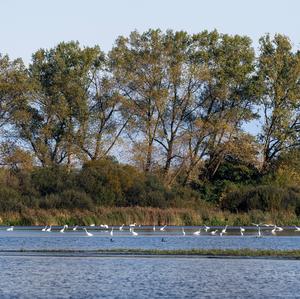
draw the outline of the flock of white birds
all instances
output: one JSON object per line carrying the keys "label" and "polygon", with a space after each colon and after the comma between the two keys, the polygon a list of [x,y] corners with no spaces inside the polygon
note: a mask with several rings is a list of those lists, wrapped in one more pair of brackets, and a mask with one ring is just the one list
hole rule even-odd
{"label": "flock of white birds", "polygon": [[[223,229],[217,230],[219,229],[211,229],[211,227],[204,225],[204,227],[200,228],[192,233],[194,236],[201,235],[201,230],[205,230],[206,234],[210,234],[213,236],[217,235],[222,236],[227,233],[228,224]],[[275,236],[278,232],[282,232],[284,229],[281,227],[274,224],[259,224],[251,223],[258,228],[257,229],[256,237],[262,237],[262,232],[261,227],[263,226],[266,228],[271,228],[270,233]],[[128,226],[129,232],[134,236],[138,236],[138,233],[134,230],[136,226],[137,227],[141,228],[141,225],[137,225],[137,223],[133,223]],[[157,227],[154,225],[152,229],[154,233],[157,230],[163,232],[167,231],[167,225],[161,226],[162,227]],[[52,232],[52,225],[48,226],[47,224],[41,231],[46,232]],[[82,227],[82,229],[88,237],[92,237],[93,233],[89,232],[86,227]],[[58,232],[63,233],[70,228],[66,223]],[[243,236],[246,230],[244,227],[239,227],[240,235]],[[106,224],[101,224],[100,227],[102,229],[109,229],[109,226]],[[117,229],[120,231],[125,231],[125,225],[123,224]],[[14,226],[11,226],[5,230],[8,231],[14,231]],[[79,228],[78,224],[71,229],[76,232]],[[110,235],[113,236],[114,234],[114,227],[111,227]],[[294,226],[296,232],[300,232],[300,227]],[[182,235],[184,236],[187,234],[182,226]],[[96,227],[96,224],[90,224],[90,227]]]}

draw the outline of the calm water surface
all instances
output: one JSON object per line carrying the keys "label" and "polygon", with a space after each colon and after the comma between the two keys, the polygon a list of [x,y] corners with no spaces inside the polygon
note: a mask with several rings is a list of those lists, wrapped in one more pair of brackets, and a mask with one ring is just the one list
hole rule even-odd
{"label": "calm water surface", "polygon": [[268,260],[251,260],[243,259],[237,260],[219,259],[183,258],[126,258],[122,257],[106,258],[81,258],[71,257],[67,258],[51,257],[0,257],[0,298],[296,298],[300,296],[300,261]]}
{"label": "calm water surface", "polygon": [[192,234],[199,228],[191,227],[185,227],[186,236],[182,235],[181,227],[169,227],[166,232],[157,231],[153,232],[150,227],[135,228],[139,235],[135,237],[130,234],[128,229],[122,232],[115,230],[112,238],[109,231],[92,228],[87,229],[95,235],[88,238],[82,230],[74,232],[70,230],[62,234],[57,226],[52,233],[42,232],[40,227],[17,227],[13,232],[7,232],[3,226],[0,230],[0,298],[99,298],[300,298],[300,261],[294,260],[246,259],[224,259],[192,257],[187,258],[171,257],[131,257],[117,256],[113,257],[77,256],[69,256],[59,257],[47,253],[43,256],[27,256],[20,253],[14,256],[5,255],[4,250],[37,249],[73,249],[86,250],[127,248],[160,249],[221,248],[294,249],[300,249],[300,233],[296,233],[293,228],[286,229],[275,236],[271,234],[269,229],[263,230],[264,238],[255,238],[257,232],[255,228],[248,228],[244,237],[239,236],[239,228],[230,228],[226,236],[212,236],[208,233],[202,232],[199,237]]}

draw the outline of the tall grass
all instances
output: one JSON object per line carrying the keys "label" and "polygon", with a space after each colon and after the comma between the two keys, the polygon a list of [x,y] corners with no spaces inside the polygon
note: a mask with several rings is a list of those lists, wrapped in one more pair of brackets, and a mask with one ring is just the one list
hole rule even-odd
{"label": "tall grass", "polygon": [[300,220],[293,212],[285,211],[272,211],[267,213],[257,210],[250,211],[249,213],[231,213],[227,211],[221,211],[206,204],[201,207],[195,208],[168,208],[164,209],[147,207],[98,207],[93,210],[74,210],[50,209],[46,210],[25,208],[18,212],[4,212],[0,214],[0,225],[61,225],[65,224],[74,225],[89,225],[94,222],[97,225],[103,224],[114,225],[127,224],[136,222],[143,225],[195,225],[245,225],[251,225],[251,223],[275,223],[279,225],[300,225]]}

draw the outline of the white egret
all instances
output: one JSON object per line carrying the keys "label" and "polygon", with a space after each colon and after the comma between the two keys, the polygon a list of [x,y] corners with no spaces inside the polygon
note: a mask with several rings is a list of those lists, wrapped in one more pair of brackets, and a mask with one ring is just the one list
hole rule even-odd
{"label": "white egret", "polygon": [[86,228],[84,228],[85,231],[87,236],[91,237],[92,235],[93,237],[93,234],[89,232],[88,232]]}
{"label": "white egret", "polygon": [[46,230],[47,232],[51,232],[52,226],[51,224]]}
{"label": "white egret", "polygon": [[217,235],[215,234],[219,231],[217,230],[213,230],[215,231],[211,231],[211,235]]}
{"label": "white egret", "polygon": [[277,227],[276,224],[273,229],[271,231],[272,235],[276,235],[276,231]]}
{"label": "white egret", "polygon": [[66,225],[64,225],[62,229],[61,228],[60,233],[64,233],[65,229],[66,229]]}
{"label": "white egret", "polygon": [[184,237],[186,234],[184,228],[182,226],[182,233]]}
{"label": "white egret", "polygon": [[201,227],[199,230],[194,232],[193,235],[200,235],[201,233]]}
{"label": "white egret", "polygon": [[222,232],[221,230],[222,235],[228,232],[226,232],[228,226],[227,224],[223,230],[222,228]]}
{"label": "white egret", "polygon": [[262,238],[262,232],[261,234],[260,226],[258,226],[258,233],[256,237],[260,238],[261,236]]}
{"label": "white egret", "polygon": [[136,232],[132,229],[131,228],[131,232],[133,236],[138,236],[138,233]]}
{"label": "white egret", "polygon": [[283,231],[283,228],[281,227],[277,227],[277,231]]}
{"label": "white egret", "polygon": [[13,231],[14,230],[14,226],[12,226],[8,228],[7,227],[6,231]]}
{"label": "white egret", "polygon": [[121,224],[123,225],[118,228],[120,229],[118,230],[123,231],[124,224]]}
{"label": "white egret", "polygon": [[47,225],[41,230],[42,231],[46,231],[47,227]]}
{"label": "white egret", "polygon": [[108,229],[109,228],[107,224],[101,224],[100,226],[101,228],[105,228]]}
{"label": "white egret", "polygon": [[93,223],[89,225],[91,226],[89,227],[95,227],[95,224]]}
{"label": "white egret", "polygon": [[136,225],[136,223],[132,223],[134,224],[130,224],[129,227],[135,227]]}
{"label": "white egret", "polygon": [[240,232],[241,236],[243,236],[245,231],[246,230],[242,227],[240,227]]}
{"label": "white egret", "polygon": [[156,230],[155,225],[153,225],[153,230],[155,233]]}
{"label": "white egret", "polygon": [[300,227],[295,226],[295,231],[300,232]]}
{"label": "white egret", "polygon": [[208,226],[204,225],[204,228],[205,232],[209,232],[207,231],[211,228]]}
{"label": "white egret", "polygon": [[73,226],[73,231],[76,231],[78,227],[78,226],[77,224],[74,228]]}
{"label": "white egret", "polygon": [[164,226],[160,228],[160,231],[165,231],[165,229],[167,226],[168,225],[164,225]]}
{"label": "white egret", "polygon": [[110,233],[111,236],[113,236],[113,228],[114,230],[113,226],[112,229]]}

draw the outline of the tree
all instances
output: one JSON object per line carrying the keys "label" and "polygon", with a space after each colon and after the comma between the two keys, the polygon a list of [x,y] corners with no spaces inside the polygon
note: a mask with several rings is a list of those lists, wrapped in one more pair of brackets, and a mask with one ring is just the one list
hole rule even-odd
{"label": "tree", "polygon": [[278,155],[285,150],[299,146],[299,134],[300,116],[299,111],[300,105],[300,54],[292,52],[292,46],[288,38],[282,35],[278,34],[272,40],[269,34],[260,39],[260,54],[258,59],[256,84],[258,93],[258,97],[262,112],[262,130],[259,136],[259,140],[262,147],[262,171],[266,172],[275,160]]}
{"label": "tree", "polygon": [[75,42],[61,43],[54,48],[47,50],[42,49],[37,51],[33,56],[29,69],[30,80],[33,87],[33,91],[27,98],[26,105],[20,105],[18,113],[15,116],[15,120],[17,131],[21,140],[25,141],[31,148],[39,162],[44,166],[65,163],[70,166],[75,155],[78,153],[79,143],[82,144],[82,139],[88,127],[89,115],[89,107],[88,103],[89,91],[94,68],[100,68],[104,59],[103,54],[98,47],[90,48],[80,48],[79,44]]}

